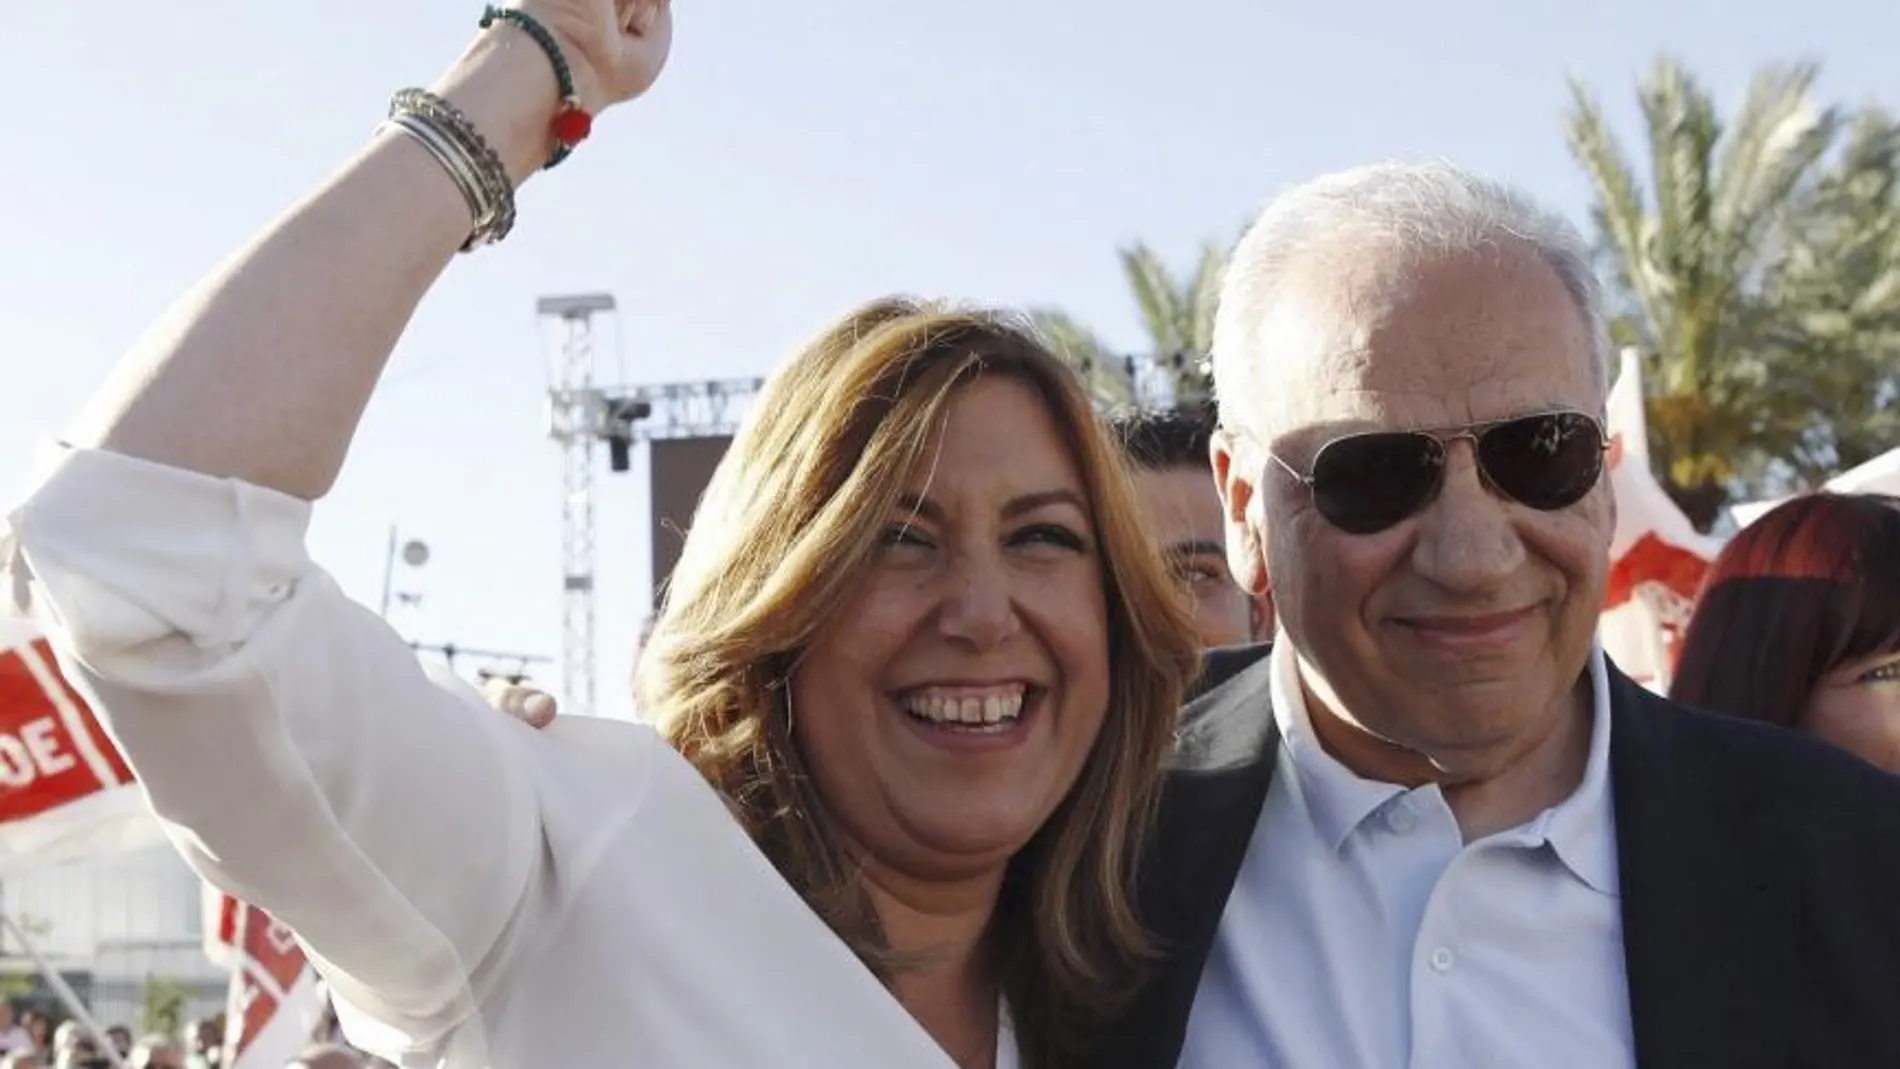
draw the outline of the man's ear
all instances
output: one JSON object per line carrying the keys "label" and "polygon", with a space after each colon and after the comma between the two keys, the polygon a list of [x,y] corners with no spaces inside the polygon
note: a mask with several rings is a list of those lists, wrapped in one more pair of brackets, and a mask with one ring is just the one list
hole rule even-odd
{"label": "man's ear", "polygon": [[1227,557],[1233,580],[1247,593],[1256,597],[1267,595],[1270,589],[1259,504],[1256,498],[1259,466],[1252,462],[1250,443],[1226,428],[1215,431],[1210,444],[1210,457],[1222,505]]}
{"label": "man's ear", "polygon": [[1264,641],[1273,637],[1276,626],[1276,618],[1272,596],[1270,591],[1266,593],[1249,595],[1250,633],[1255,641]]}

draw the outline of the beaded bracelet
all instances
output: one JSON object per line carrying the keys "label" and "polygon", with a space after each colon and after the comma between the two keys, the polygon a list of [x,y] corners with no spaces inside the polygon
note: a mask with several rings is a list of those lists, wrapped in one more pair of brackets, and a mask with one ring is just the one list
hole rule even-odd
{"label": "beaded bracelet", "polygon": [[581,106],[567,59],[555,38],[538,19],[518,9],[492,6],[486,7],[479,26],[485,31],[497,21],[505,21],[517,27],[533,40],[547,55],[554,69],[562,104],[549,127],[557,145],[543,169],[552,169],[566,159],[575,147],[591,134],[592,116]]}
{"label": "beaded bracelet", "polygon": [[466,251],[505,239],[516,221],[515,192],[503,162],[472,122],[450,102],[424,89],[405,89],[394,95],[390,108],[390,123],[422,144],[449,172],[468,203],[474,218],[472,229],[461,250]]}

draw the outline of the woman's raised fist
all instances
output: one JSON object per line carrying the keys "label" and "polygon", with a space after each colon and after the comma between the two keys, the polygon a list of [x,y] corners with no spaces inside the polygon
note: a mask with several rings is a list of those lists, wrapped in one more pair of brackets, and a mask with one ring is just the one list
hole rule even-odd
{"label": "woman's raised fist", "polygon": [[538,20],[556,37],[567,57],[583,106],[595,114],[609,106],[638,97],[654,84],[667,61],[672,35],[671,0],[522,0],[514,6]]}

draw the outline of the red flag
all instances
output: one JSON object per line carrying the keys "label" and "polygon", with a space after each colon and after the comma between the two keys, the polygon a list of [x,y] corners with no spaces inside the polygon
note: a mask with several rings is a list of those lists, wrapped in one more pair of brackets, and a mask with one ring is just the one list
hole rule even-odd
{"label": "red flag", "polygon": [[60,675],[50,650],[28,621],[0,616],[0,874],[49,865],[87,855],[133,849],[162,841],[158,825],[146,810],[130,770],[84,699]]}
{"label": "red flag", "polygon": [[0,823],[29,819],[94,793],[133,782],[131,773],[84,701],[55,673],[53,655],[43,639],[0,655],[0,788]]}
{"label": "red flag", "polygon": [[[137,848],[163,841],[159,826],[147,809],[132,772],[81,695],[61,678],[51,651],[28,620],[0,616],[0,874]],[[206,885],[205,951],[213,961],[232,969],[224,1065],[228,1069],[282,1069],[306,1044],[322,1005],[316,976],[288,928],[268,915]]]}
{"label": "red flag", "polygon": [[227,1009],[224,1057],[221,1064],[229,1069],[280,1069],[307,1045],[323,1008],[316,975],[290,929],[263,910],[244,904],[207,886],[207,894],[218,897],[219,938],[229,934],[228,954],[235,960]]}

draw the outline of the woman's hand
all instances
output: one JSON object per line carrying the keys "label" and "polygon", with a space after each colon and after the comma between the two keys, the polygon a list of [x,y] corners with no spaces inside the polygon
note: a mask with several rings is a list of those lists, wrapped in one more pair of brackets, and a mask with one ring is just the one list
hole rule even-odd
{"label": "woman's hand", "polygon": [[505,677],[491,677],[484,680],[481,687],[484,698],[497,710],[522,721],[537,729],[545,727],[554,720],[557,712],[557,703],[552,696],[525,681],[515,682]]}
{"label": "woman's hand", "polygon": [[668,58],[672,35],[671,0],[523,0],[515,6],[547,27],[565,51],[583,107],[594,113],[642,95],[656,82]]}
{"label": "woman's hand", "polygon": [[[74,446],[98,448],[216,478],[237,480],[314,502],[330,490],[383,367],[423,296],[479,223],[453,177],[425,147],[401,132],[387,131],[188,295],[148,334],[66,437]],[[490,25],[431,87],[459,110],[498,157],[515,186],[545,167],[557,145],[552,126],[561,108],[554,65],[536,42],[514,25]],[[670,0],[517,0],[559,44],[582,106],[593,112],[639,95],[654,83],[666,62],[672,35]]]}
{"label": "woman's hand", "polygon": [[[497,18],[433,88],[461,109],[497,150],[513,182],[518,186],[543,167],[555,145],[549,127],[560,106],[553,66],[539,45],[518,26]],[[607,108],[639,96],[654,84],[666,62],[672,38],[671,0],[520,0],[511,6],[532,17],[554,37],[568,66],[581,107],[596,117]]]}

